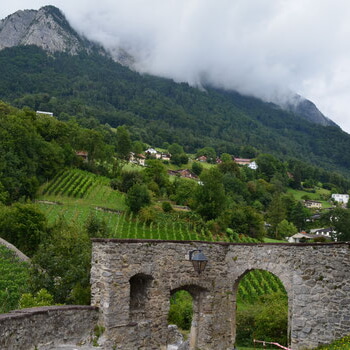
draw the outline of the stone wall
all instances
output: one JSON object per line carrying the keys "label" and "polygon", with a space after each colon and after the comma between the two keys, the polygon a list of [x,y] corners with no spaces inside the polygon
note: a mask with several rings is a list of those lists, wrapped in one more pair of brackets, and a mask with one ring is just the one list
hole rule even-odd
{"label": "stone wall", "polygon": [[89,340],[97,323],[98,317],[98,312],[97,308],[88,306],[54,306],[52,307],[45,307],[17,310],[7,314],[0,314],[0,349],[7,350],[38,350],[46,348],[50,345],[69,343],[76,344],[83,343]]}
{"label": "stone wall", "polygon": [[[190,349],[213,350],[224,350],[233,349],[235,341],[235,325],[236,293],[240,279],[248,272],[255,269],[267,270],[280,278],[288,294],[289,304],[289,328],[291,345],[294,350],[314,347],[350,333],[350,243],[321,244],[230,244],[226,243],[118,240],[94,239],[93,247],[91,279],[92,291],[92,304],[100,308],[100,323],[106,327],[107,348],[129,350],[140,349],[166,349],[167,341],[167,318],[171,294],[180,289],[188,290],[192,294],[194,301],[194,312],[190,338]],[[201,247],[209,260],[205,271],[200,276],[195,272],[188,258],[189,251]]]}

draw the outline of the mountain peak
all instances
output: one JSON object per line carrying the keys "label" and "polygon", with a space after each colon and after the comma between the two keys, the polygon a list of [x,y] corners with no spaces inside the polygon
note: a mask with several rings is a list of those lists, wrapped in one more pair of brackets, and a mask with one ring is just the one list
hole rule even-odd
{"label": "mountain peak", "polygon": [[298,115],[307,120],[313,123],[318,124],[324,126],[338,126],[332,120],[323,115],[323,114],[317,107],[314,103],[309,100],[304,98],[296,93],[289,101],[286,105],[281,107],[288,111]]}
{"label": "mountain peak", "polygon": [[63,13],[56,7],[50,5],[42,7],[38,10],[20,10],[0,21],[0,50],[9,47],[25,45],[35,45],[51,53],[58,52],[66,52],[70,54],[76,54],[81,51],[87,50],[91,50],[95,45],[82,38],[70,25]]}

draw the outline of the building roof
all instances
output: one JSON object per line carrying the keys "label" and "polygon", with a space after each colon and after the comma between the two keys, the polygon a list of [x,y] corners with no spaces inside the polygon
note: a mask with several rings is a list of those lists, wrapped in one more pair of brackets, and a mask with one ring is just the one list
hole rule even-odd
{"label": "building roof", "polygon": [[234,158],[234,161],[237,162],[243,162],[250,163],[251,161],[251,159],[238,158]]}

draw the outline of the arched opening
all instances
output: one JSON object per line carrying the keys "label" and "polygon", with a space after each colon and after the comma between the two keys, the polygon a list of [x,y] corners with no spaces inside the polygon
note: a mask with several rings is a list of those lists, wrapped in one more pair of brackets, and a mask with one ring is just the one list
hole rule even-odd
{"label": "arched opening", "polygon": [[193,300],[192,296],[188,291],[184,290],[179,290],[172,294],[170,300],[170,307],[168,317],[168,323],[176,325],[183,333],[189,332],[191,327],[192,322],[193,308]]}
{"label": "arched opening", "polygon": [[199,325],[200,321],[201,301],[206,290],[201,287],[193,285],[186,285],[171,291],[170,300],[170,306],[168,316],[168,325],[176,325],[179,332],[170,332],[170,336],[168,339],[168,343],[173,345],[172,349],[177,349],[177,346],[180,346],[182,342],[188,342],[188,348],[191,350],[197,349],[198,335]]}
{"label": "arched opening", "polygon": [[129,279],[130,287],[130,302],[129,306],[130,314],[130,320],[135,322],[143,320],[147,317],[147,306],[149,298],[149,294],[153,278],[153,277],[148,275],[142,274],[138,274],[134,276]]}
{"label": "arched opening", "polygon": [[[253,348],[264,348],[262,343],[254,343],[254,339],[260,341],[264,341],[266,347],[268,342],[274,342],[287,347],[289,342],[288,319],[288,295],[281,281],[276,275],[264,270],[257,269],[245,272],[236,283],[234,287],[234,292],[236,299],[235,324],[235,331],[236,345],[238,349]],[[276,346],[271,345],[271,349],[277,349]]]}

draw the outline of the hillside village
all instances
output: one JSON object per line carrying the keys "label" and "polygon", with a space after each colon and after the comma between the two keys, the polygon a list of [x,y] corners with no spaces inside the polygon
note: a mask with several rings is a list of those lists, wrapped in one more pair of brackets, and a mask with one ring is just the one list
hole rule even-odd
{"label": "hillside village", "polygon": [[[65,344],[74,349],[124,350],[122,341],[103,348],[111,315],[113,332],[134,340],[140,336],[143,345],[157,336],[167,343],[167,350],[198,350],[194,339],[199,333],[199,319],[208,328],[201,335],[212,350],[208,332],[220,333],[230,322],[229,329],[218,336],[238,350],[251,350],[267,344],[290,350],[291,337],[297,344],[318,332],[322,342],[312,340],[314,347],[347,335],[343,329],[349,329],[347,268],[350,237],[350,136],[335,123],[323,115],[312,102],[296,94],[293,105],[280,105],[206,83],[205,73],[198,87],[137,71],[134,60],[126,51],[112,52],[80,35],[56,6],[46,6],[38,10],[19,11],[0,21],[0,314],[0,349],[10,338],[9,350],[28,340],[34,350],[56,350],[45,337],[55,337],[56,332],[48,331],[44,326],[60,329],[63,344],[71,336],[74,344]],[[348,336],[337,341],[333,347],[316,349],[335,350],[350,344]],[[208,273],[191,268],[193,254]],[[84,338],[75,340],[75,330],[83,328]],[[169,326],[170,341],[158,324]],[[123,289],[123,303],[113,299]],[[129,349],[150,350],[142,345]],[[293,311],[297,321],[290,327]],[[216,257],[209,261],[204,254]]]}
{"label": "hillside village", "polygon": [[[244,158],[239,154],[218,153],[210,146],[198,149],[195,154],[186,153],[180,143],[164,144],[162,148],[152,147],[135,138],[125,125],[115,129],[105,126],[88,129],[72,120],[68,122],[58,120],[55,116],[35,112],[28,109],[20,110],[1,102],[2,129],[10,143],[0,143],[6,154],[15,153],[19,162],[14,164],[5,159],[7,166],[2,174],[0,192],[1,205],[0,237],[15,246],[35,262],[35,269],[29,270],[22,266],[22,278],[13,281],[14,293],[0,297],[3,312],[21,306],[49,305],[55,303],[89,304],[89,298],[90,237],[232,242],[315,242],[340,241],[349,239],[349,214],[348,205],[350,182],[340,176],[295,160],[284,161],[256,150],[253,158]],[[274,285],[275,290],[285,294],[283,286],[269,275],[257,272],[240,284],[240,294],[243,304],[255,303]],[[184,310],[173,304],[174,322],[185,328],[190,326],[183,321]],[[31,159],[46,158],[45,168],[38,162],[28,168]],[[22,147],[30,149],[31,157],[19,151]],[[189,306],[187,296],[182,295],[179,300]],[[16,172],[24,175],[15,179],[10,175]],[[263,279],[265,287],[259,286],[258,280]],[[29,278],[30,284],[23,284],[24,278]],[[22,133],[12,133],[16,128]],[[72,265],[75,272],[71,277]],[[55,282],[59,276],[60,284]]]}

